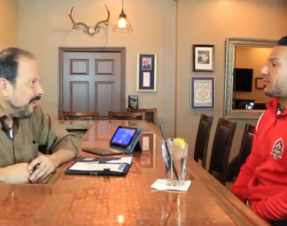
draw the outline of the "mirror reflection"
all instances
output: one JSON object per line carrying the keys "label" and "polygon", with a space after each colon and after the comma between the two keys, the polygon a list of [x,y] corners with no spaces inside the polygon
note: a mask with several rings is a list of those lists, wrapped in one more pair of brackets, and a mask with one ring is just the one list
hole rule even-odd
{"label": "mirror reflection", "polygon": [[271,99],[271,98],[265,95],[263,91],[263,82],[261,73],[261,69],[265,64],[268,57],[273,47],[277,45],[278,40],[246,38],[228,37],[226,40],[226,45],[225,54],[226,58],[225,69],[225,87],[224,110],[224,118],[243,119],[258,119],[264,110],[265,108],[265,103]]}
{"label": "mirror reflection", "polygon": [[267,47],[238,46],[235,46],[234,59],[233,66],[234,64],[233,73],[233,96],[232,109],[261,110],[266,110],[265,103],[271,100],[271,97],[264,94],[262,81],[263,77],[261,73],[261,70],[265,63],[272,49],[273,48]]}

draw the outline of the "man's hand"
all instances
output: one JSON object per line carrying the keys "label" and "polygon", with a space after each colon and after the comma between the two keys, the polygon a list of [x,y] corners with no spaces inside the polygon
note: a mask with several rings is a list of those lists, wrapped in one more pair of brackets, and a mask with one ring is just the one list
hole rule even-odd
{"label": "man's hand", "polygon": [[38,181],[44,178],[51,173],[56,169],[56,166],[53,162],[50,157],[44,156],[46,155],[41,154],[30,163],[27,168],[30,174],[31,174],[29,180],[33,183]]}
{"label": "man's hand", "polygon": [[29,181],[30,173],[28,170],[28,164],[26,163],[20,163],[18,164],[17,164],[5,167],[6,168],[1,168],[0,173],[1,180],[4,183],[21,184],[30,182]]}

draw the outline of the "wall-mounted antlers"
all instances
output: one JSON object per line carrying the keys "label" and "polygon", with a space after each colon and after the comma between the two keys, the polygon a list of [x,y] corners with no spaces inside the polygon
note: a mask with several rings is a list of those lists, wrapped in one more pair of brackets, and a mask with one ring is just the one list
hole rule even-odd
{"label": "wall-mounted antlers", "polygon": [[99,21],[93,26],[89,26],[82,22],[75,22],[72,16],[73,8],[74,8],[73,6],[70,12],[69,16],[73,24],[73,29],[74,29],[78,26],[83,26],[86,32],[88,32],[90,34],[94,34],[97,30],[98,29],[100,24],[104,23],[107,27],[110,16],[110,12],[105,4],[106,9],[108,13],[108,16],[106,20]]}

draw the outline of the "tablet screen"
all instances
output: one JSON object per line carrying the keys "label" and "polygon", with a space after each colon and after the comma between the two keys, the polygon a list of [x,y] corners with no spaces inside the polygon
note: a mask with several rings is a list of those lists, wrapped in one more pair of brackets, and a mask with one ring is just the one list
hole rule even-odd
{"label": "tablet screen", "polygon": [[114,144],[124,146],[128,146],[132,140],[136,132],[136,129],[132,128],[129,128],[119,127],[116,132],[113,138],[112,139],[111,143]]}

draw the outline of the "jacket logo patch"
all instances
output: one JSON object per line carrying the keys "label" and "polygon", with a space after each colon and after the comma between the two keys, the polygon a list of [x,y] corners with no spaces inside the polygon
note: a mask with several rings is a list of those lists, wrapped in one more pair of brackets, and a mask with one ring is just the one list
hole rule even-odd
{"label": "jacket logo patch", "polygon": [[282,160],[282,154],[284,150],[284,143],[282,138],[278,138],[280,139],[276,140],[273,146],[273,148],[271,152],[271,153],[274,157],[274,159],[281,158]]}

